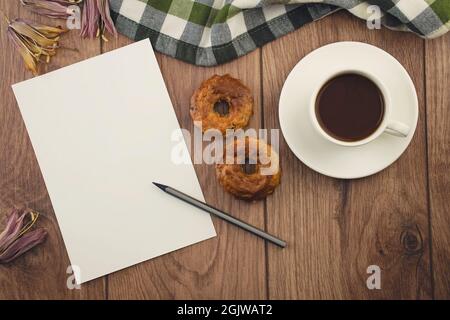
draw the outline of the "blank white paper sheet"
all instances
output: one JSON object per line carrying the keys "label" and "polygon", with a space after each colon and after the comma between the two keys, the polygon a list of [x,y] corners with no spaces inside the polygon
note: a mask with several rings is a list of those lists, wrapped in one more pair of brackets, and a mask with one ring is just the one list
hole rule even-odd
{"label": "blank white paper sheet", "polygon": [[149,40],[144,40],[122,48],[15,85],[13,89],[52,202],[72,266],[78,266],[80,273],[75,272],[76,283],[82,283],[215,236],[215,230],[209,215],[163,192],[153,185],[153,181],[169,185],[203,201],[203,195],[192,164],[175,164],[171,159],[172,148],[178,143],[172,142],[172,133],[180,128]]}

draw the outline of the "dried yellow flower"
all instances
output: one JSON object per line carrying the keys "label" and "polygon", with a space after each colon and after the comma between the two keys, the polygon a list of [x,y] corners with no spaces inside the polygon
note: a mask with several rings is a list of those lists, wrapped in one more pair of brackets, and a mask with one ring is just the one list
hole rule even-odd
{"label": "dried yellow flower", "polygon": [[26,66],[34,75],[38,75],[38,66],[44,55],[46,64],[50,62],[50,58],[56,54],[56,50],[59,46],[59,40],[61,34],[68,31],[59,27],[53,27],[31,22],[21,19],[16,19],[12,21],[8,21],[9,25],[7,31],[9,37],[12,41],[15,47],[21,55],[24,61]]}

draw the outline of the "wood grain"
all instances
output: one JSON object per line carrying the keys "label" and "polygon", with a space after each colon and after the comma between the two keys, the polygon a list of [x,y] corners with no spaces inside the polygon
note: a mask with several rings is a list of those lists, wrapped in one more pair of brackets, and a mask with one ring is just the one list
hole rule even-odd
{"label": "wood grain", "polygon": [[[418,93],[420,108],[419,123],[413,141],[403,156],[385,171],[367,178],[348,181],[328,178],[308,169],[291,153],[283,139],[280,146],[283,172],[282,184],[266,202],[249,203],[237,200],[226,194],[218,184],[212,166],[198,165],[196,169],[206,200],[214,205],[287,240],[289,247],[281,250],[218,220],[214,220],[218,237],[135,266],[83,285],[81,290],[68,290],[66,286],[68,258],[41,173],[11,89],[11,84],[30,78],[6,37],[6,24],[0,23],[0,74],[2,81],[0,87],[0,217],[14,205],[29,206],[43,213],[39,225],[48,229],[49,237],[45,243],[13,263],[0,266],[0,299],[263,299],[268,298],[309,299],[313,298],[362,299],[411,299],[450,299],[450,235],[449,200],[450,188],[448,171],[450,154],[449,134],[450,36],[426,42],[413,35],[383,30],[368,31],[361,20],[342,12],[302,28],[226,65],[212,68],[195,67],[163,55],[156,54],[181,127],[193,131],[193,125],[188,112],[190,96],[203,80],[214,74],[228,73],[241,79],[254,93],[256,109],[250,127],[278,128],[278,100],[286,75],[299,60],[314,49],[334,41],[353,40],[371,43],[389,52],[403,64],[412,77]],[[131,43],[121,36],[106,43],[95,40],[81,40],[76,31],[63,36],[63,47],[51,65],[42,69],[44,73]],[[0,8],[11,18],[20,17],[54,23],[51,19],[37,17],[22,9],[17,1],[0,0]],[[366,267],[377,263],[382,269],[382,290],[366,289]],[[71,84],[76,95],[76,82]]]}
{"label": "wood grain", "polygon": [[432,245],[432,255],[435,297],[437,299],[450,299],[450,293],[450,177],[449,173],[450,163],[450,86],[450,35],[426,43],[426,82],[428,138],[428,167]]}
{"label": "wood grain", "polygon": [[[0,44],[2,51],[0,58],[0,73],[2,81],[0,88],[0,144],[1,148],[0,157],[0,219],[14,206],[23,206],[32,208],[42,213],[38,225],[47,229],[49,235],[46,242],[12,263],[5,265],[0,265],[0,299],[72,299],[103,298],[105,295],[103,278],[82,286],[81,290],[68,290],[66,283],[69,276],[66,272],[67,268],[70,264],[46,188],[25,127],[11,89],[11,85],[33,76],[25,70],[19,54],[15,51],[6,36],[7,25],[1,17],[0,30]],[[62,46],[71,46],[73,50],[61,49],[49,67],[45,66],[40,73],[44,73],[82,60],[100,53],[99,41],[80,41],[76,30],[62,37]],[[0,1],[0,9],[11,19],[19,17],[30,20],[56,24],[49,19],[41,18],[20,7],[19,1]],[[73,87],[76,93],[76,83],[66,84]]]}
{"label": "wood grain", "polygon": [[[423,41],[410,34],[395,33],[385,30],[370,31],[365,27],[364,22],[353,19],[346,13],[341,13],[309,25],[263,48],[263,70],[264,116],[267,128],[278,128],[278,101],[282,86],[289,72],[300,59],[313,50],[328,43],[345,40],[362,41],[378,46],[395,56],[407,69],[415,83],[419,98],[420,110],[420,119],[413,141],[403,156],[389,168],[378,174],[367,178],[349,181],[327,178],[307,168],[290,151],[283,140],[281,146],[282,167],[284,175],[281,187],[272,197],[267,199],[267,219],[268,231],[284,236],[290,245],[282,251],[269,247],[268,256],[269,298],[305,299],[398,298],[404,299],[427,298],[432,297],[431,286],[427,203],[426,190],[426,153],[425,149]],[[366,286],[367,267],[374,264],[382,268],[382,290],[368,290]]]}
{"label": "wood grain", "polygon": [[[264,242],[221,221],[213,219],[219,237],[135,266],[116,274],[109,276],[109,298],[150,299],[261,299],[266,298],[266,282]],[[169,57],[158,54],[158,60],[181,127],[193,131],[193,124],[189,114],[189,103],[191,95],[201,82],[214,74],[229,74],[242,80],[254,92],[255,110],[250,127],[259,128],[261,115],[260,110],[260,78],[259,49],[247,56],[225,65],[213,68],[203,68],[192,66]],[[197,165],[196,170],[206,201],[211,204],[259,227],[264,227],[264,202],[249,203],[236,200],[222,190],[215,177],[214,165]],[[105,45],[105,50],[122,46],[130,42],[121,36],[117,41],[111,41]]]}

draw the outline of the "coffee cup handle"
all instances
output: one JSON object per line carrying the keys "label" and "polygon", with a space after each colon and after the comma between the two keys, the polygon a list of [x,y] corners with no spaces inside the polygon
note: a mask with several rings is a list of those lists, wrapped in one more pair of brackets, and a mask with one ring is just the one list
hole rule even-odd
{"label": "coffee cup handle", "polygon": [[388,125],[385,130],[386,133],[399,137],[407,137],[409,133],[410,129],[411,128],[407,125],[403,123],[396,121],[391,121]]}

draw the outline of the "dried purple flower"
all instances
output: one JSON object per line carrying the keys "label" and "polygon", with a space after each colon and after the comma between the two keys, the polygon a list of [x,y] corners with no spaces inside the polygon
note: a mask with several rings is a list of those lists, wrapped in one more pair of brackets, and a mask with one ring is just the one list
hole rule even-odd
{"label": "dried purple flower", "polygon": [[82,17],[81,36],[84,38],[94,38],[98,36],[100,31],[99,24],[99,17],[100,15],[97,6],[96,0],[86,0],[83,6]]}
{"label": "dried purple flower", "polygon": [[108,0],[85,0],[83,9],[82,18],[81,36],[84,38],[93,38],[101,36],[104,41],[108,41],[104,35],[104,31],[107,31],[115,37],[117,37],[117,32],[111,17],[110,12],[109,4]]}
{"label": "dried purple flower", "polygon": [[81,0],[20,0],[23,6],[38,14],[46,16],[51,18],[62,19],[66,19],[72,15],[73,11],[68,7],[81,2]]}
{"label": "dried purple flower", "polygon": [[6,216],[6,225],[4,230],[0,235],[0,264],[6,263],[10,262],[37,245],[41,243],[45,240],[47,233],[44,229],[40,228],[34,230],[30,230],[36,222],[39,216],[38,213],[28,209],[25,210],[13,209],[11,213]]}

